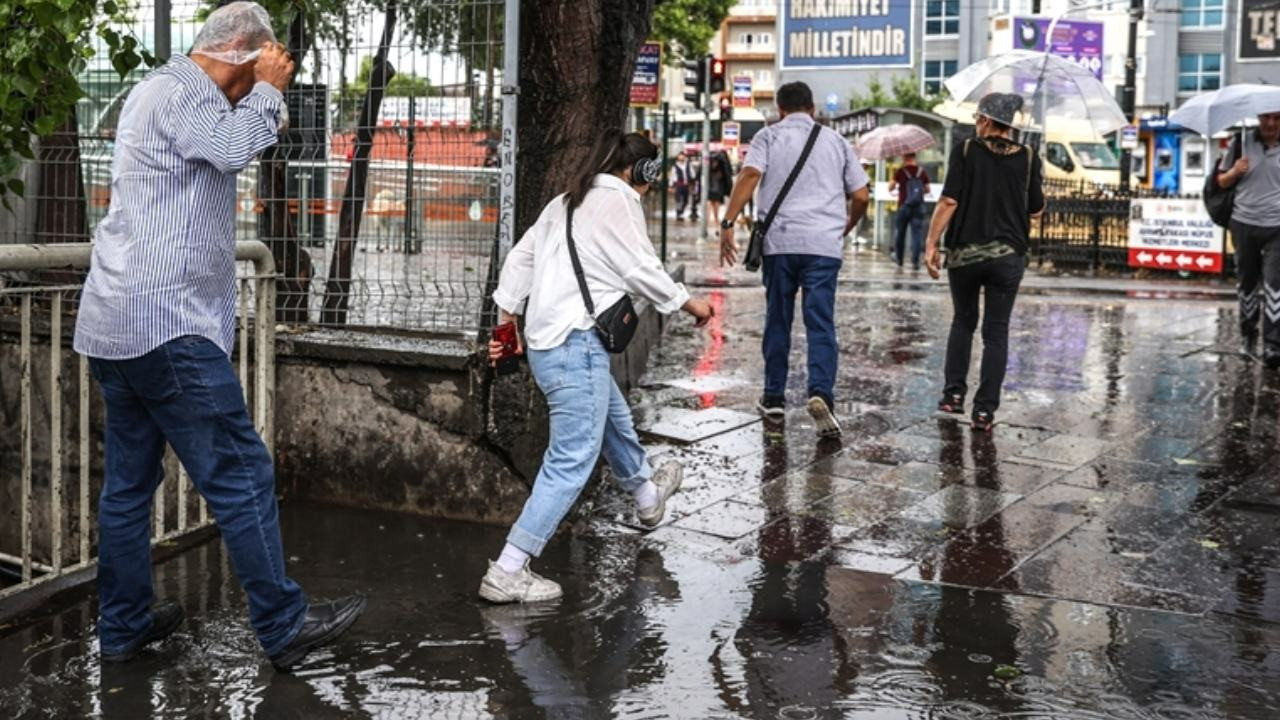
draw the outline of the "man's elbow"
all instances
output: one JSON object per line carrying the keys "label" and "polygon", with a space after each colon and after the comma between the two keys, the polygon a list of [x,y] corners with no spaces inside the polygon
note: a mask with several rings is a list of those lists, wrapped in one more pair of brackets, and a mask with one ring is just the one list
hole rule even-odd
{"label": "man's elbow", "polygon": [[855,205],[865,205],[870,203],[870,192],[868,186],[864,186],[849,194],[849,198]]}

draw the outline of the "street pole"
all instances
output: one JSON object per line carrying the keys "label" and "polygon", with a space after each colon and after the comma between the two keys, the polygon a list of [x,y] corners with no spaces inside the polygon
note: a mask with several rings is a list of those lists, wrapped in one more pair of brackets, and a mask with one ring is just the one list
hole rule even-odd
{"label": "street pole", "polygon": [[[1136,109],[1136,62],[1138,26],[1144,15],[1143,0],[1131,0],[1128,36],[1128,44],[1125,68],[1125,84],[1122,90],[1122,109],[1128,122],[1133,122]],[[1123,192],[1129,191],[1131,178],[1132,154],[1130,149],[1121,147],[1120,185]]]}
{"label": "street pole", "polygon": [[497,264],[500,266],[515,243],[516,203],[516,171],[518,123],[519,67],[519,24],[520,0],[505,0],[504,9],[503,67],[501,92],[502,98],[502,127],[500,145],[500,173],[498,223],[499,232]]}
{"label": "street pole", "polygon": [[704,75],[704,98],[702,132],[701,197],[701,231],[700,240],[708,237],[708,193],[710,153],[710,110],[711,104],[710,91],[711,71],[710,62],[704,61],[706,65]]}
{"label": "street pole", "polygon": [[155,20],[154,43],[154,56],[160,64],[166,62],[170,59],[171,49],[171,5],[170,0],[157,0],[154,10]]}
{"label": "street pole", "polygon": [[662,151],[661,155],[664,167],[667,171],[661,185],[662,192],[661,201],[661,224],[660,228],[661,244],[661,259],[664,267],[667,261],[668,219],[668,192],[667,181],[669,177],[669,169],[665,166],[669,157],[669,102],[664,101],[662,105],[662,124],[661,128],[662,136]]}

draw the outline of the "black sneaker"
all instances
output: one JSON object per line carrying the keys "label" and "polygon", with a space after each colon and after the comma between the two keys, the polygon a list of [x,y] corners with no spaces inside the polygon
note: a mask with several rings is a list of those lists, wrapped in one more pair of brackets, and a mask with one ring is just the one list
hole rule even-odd
{"label": "black sneaker", "polygon": [[1273,350],[1269,348],[1264,352],[1263,361],[1266,367],[1273,370],[1280,369],[1280,350]]}
{"label": "black sneaker", "polygon": [[117,653],[101,653],[101,661],[111,663],[126,662],[135,658],[145,646],[153,642],[161,641],[173,633],[181,624],[185,617],[185,613],[182,607],[172,600],[163,600],[154,604],[152,608],[153,621],[151,626],[140,636],[133,641],[123,650]]}
{"label": "black sneaker", "polygon": [[972,418],[972,429],[982,432],[991,432],[994,425],[994,419],[992,413],[985,411],[974,411]]}
{"label": "black sneaker", "polygon": [[964,396],[958,393],[944,393],[943,397],[938,404],[938,410],[945,413],[956,414],[964,414]]}
{"label": "black sneaker", "polygon": [[763,395],[757,403],[756,408],[763,415],[767,417],[781,417],[786,415],[785,398],[782,396]]}

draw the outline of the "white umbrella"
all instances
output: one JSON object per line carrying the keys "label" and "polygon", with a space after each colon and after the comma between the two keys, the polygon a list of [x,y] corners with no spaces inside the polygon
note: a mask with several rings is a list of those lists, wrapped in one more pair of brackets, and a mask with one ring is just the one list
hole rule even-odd
{"label": "white umbrella", "polygon": [[1249,84],[1237,84],[1216,91],[1195,96],[1187,101],[1169,118],[1171,122],[1204,135],[1214,135],[1226,129],[1262,114],[1280,112],[1280,86]]}
{"label": "white umbrella", "polygon": [[986,58],[965,68],[944,83],[952,98],[963,106],[976,105],[982,97],[992,92],[1021,94],[1028,102],[1017,123],[1018,128],[1043,132],[1046,122],[1060,119],[1088,122],[1100,136],[1110,133],[1130,124],[1109,90],[1093,75],[1092,71],[1057,55],[1025,50],[1015,50]]}
{"label": "white umbrella", "polygon": [[880,160],[920,151],[936,144],[935,138],[925,129],[915,125],[904,124],[901,125],[882,126],[863,135],[857,142],[856,151],[859,158],[873,160]]}

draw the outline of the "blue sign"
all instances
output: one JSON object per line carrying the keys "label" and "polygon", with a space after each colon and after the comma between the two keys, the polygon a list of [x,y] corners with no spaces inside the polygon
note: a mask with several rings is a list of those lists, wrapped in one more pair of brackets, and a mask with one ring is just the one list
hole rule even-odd
{"label": "blue sign", "polygon": [[916,0],[784,0],[782,10],[783,52],[780,65],[783,69],[908,67],[912,66],[913,12]]}
{"label": "blue sign", "polygon": [[827,95],[826,100],[826,110],[833,113],[839,106],[839,96],[834,92]]}

